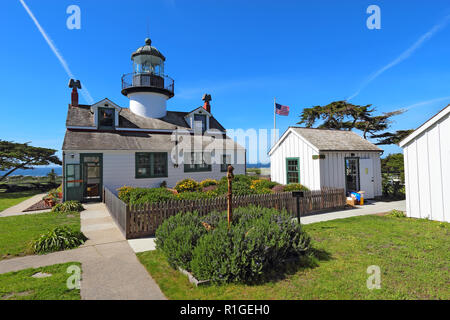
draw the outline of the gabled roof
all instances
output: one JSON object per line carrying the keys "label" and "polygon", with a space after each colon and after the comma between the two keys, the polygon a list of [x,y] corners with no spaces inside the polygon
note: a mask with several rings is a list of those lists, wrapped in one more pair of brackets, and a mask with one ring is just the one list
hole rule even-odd
{"label": "gabled roof", "polygon": [[204,113],[210,116],[211,118],[212,116],[212,114],[206,110],[201,106],[198,107],[191,111],[186,113],[185,117],[187,117],[196,112],[199,110],[203,113]]}
{"label": "gabled roof", "polygon": [[350,131],[336,130],[297,127],[289,127],[280,139],[277,144],[274,145],[269,152],[270,155],[284,140],[288,133],[294,133],[306,141],[315,149],[319,152],[324,151],[348,151],[383,152],[383,150],[360,136],[354,132]]}
{"label": "gabled roof", "polygon": [[421,134],[436,123],[438,122],[445,117],[450,114],[450,105],[447,105],[447,106],[423,124],[408,136],[399,143],[399,146],[403,148],[404,147],[410,142]]}
{"label": "gabled roof", "polygon": [[[127,108],[121,108],[119,115],[119,127],[122,128],[138,129],[161,130],[173,130],[177,128],[184,129],[191,129],[185,119],[188,112],[167,111],[166,116],[158,119],[142,117],[133,113]],[[80,105],[77,107],[69,107],[66,123],[66,126],[73,127],[95,127],[95,122],[94,115],[91,111],[91,106],[87,105]],[[215,118],[211,116],[210,121],[210,129],[215,129],[221,131],[225,131],[225,129]]]}
{"label": "gabled roof", "polygon": [[[157,133],[155,134],[143,132],[99,131],[67,130],[62,147],[63,150],[129,150],[164,151],[171,152],[175,146],[175,141],[170,134],[165,134]],[[219,150],[223,149],[228,150],[246,150],[233,140],[226,136],[222,137],[212,136],[197,136],[189,135],[188,137],[191,141],[184,141],[179,145],[198,147],[211,150],[215,148]]]}

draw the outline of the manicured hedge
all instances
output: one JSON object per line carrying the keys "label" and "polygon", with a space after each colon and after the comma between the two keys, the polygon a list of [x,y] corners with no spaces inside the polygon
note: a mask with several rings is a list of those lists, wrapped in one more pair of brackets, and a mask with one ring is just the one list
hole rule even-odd
{"label": "manicured hedge", "polygon": [[304,258],[310,249],[310,237],[302,231],[301,226],[285,211],[251,206],[234,210],[232,226],[228,228],[226,214],[214,212],[204,217],[199,217],[196,213],[178,214],[166,220],[156,231],[156,245],[158,250],[162,250],[172,267],[181,267],[190,271],[200,280],[208,279],[217,282],[238,282],[251,283],[263,280],[266,274],[272,272],[288,259]]}

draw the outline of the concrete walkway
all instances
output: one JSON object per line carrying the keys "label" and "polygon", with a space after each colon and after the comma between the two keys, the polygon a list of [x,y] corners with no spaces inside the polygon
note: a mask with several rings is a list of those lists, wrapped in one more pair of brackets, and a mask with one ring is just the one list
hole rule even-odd
{"label": "concrete walkway", "polygon": [[33,268],[73,261],[82,263],[81,297],[88,300],[131,299],[146,299],[157,300],[166,299],[156,283],[150,276],[145,268],[139,261],[131,248],[115,224],[103,203],[84,205],[87,210],[81,212],[81,230],[89,239],[84,245],[77,249],[53,253],[40,256],[28,256],[0,261],[0,273],[21,270],[27,268]]}
{"label": "concrete walkway", "polygon": [[38,194],[16,205],[6,209],[0,212],[0,217],[13,216],[17,215],[32,214],[51,211],[49,210],[43,210],[27,212],[22,212],[22,211],[27,209],[34,204],[40,201],[47,194],[45,193],[41,193],[43,194]]}
{"label": "concrete walkway", "polygon": [[314,215],[309,216],[301,217],[301,224],[309,224],[319,222],[352,217],[356,216],[369,215],[381,213],[385,213],[395,209],[395,210],[406,211],[406,200],[400,201],[385,202],[381,201],[370,201],[362,206],[357,206],[353,209],[349,209]]}

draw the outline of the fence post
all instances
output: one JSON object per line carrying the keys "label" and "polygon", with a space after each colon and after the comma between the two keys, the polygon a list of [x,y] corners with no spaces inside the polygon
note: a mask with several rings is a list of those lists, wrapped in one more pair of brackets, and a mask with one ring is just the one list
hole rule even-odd
{"label": "fence post", "polygon": [[228,200],[227,212],[228,224],[228,228],[230,228],[230,226],[232,219],[232,180],[234,177],[233,170],[235,169],[230,165],[228,165],[227,172],[228,188],[228,192],[227,196]]}

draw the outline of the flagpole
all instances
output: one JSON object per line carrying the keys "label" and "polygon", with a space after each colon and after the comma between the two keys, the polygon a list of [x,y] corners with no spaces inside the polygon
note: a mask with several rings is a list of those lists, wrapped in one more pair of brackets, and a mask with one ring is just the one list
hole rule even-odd
{"label": "flagpole", "polygon": [[276,133],[276,99],[274,96],[274,127],[273,138],[273,142],[275,145]]}

